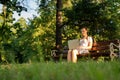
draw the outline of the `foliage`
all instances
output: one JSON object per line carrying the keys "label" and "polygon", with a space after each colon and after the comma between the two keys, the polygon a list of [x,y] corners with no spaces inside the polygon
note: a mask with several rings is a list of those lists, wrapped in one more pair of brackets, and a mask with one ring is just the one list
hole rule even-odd
{"label": "foliage", "polygon": [[[118,24],[120,20],[119,19],[120,15],[119,11],[120,7],[120,1],[116,0],[117,1],[111,0],[103,0],[101,3],[101,0],[92,0],[88,1],[84,0],[79,0],[78,2],[74,2],[72,9],[65,10],[65,16],[66,16],[68,20],[67,19],[68,25],[70,25],[72,29],[74,25],[75,26],[80,26],[78,27],[84,26],[88,26],[86,27],[90,28],[90,34],[93,36],[97,37],[98,36],[102,38],[100,40],[113,39],[119,38],[120,34],[119,33],[120,28],[119,27],[120,25]],[[99,40],[99,38],[97,39]],[[72,15],[74,16],[71,16]]]}
{"label": "foliage", "polygon": [[0,2],[1,4],[6,6],[6,8],[7,12],[11,12],[16,11],[20,14],[20,12],[24,10],[25,11],[27,11],[27,8],[23,7],[21,4],[24,0],[20,2],[20,0],[0,0]]}
{"label": "foliage", "polygon": [[39,17],[35,17],[34,19],[30,21],[30,26],[33,28],[30,28],[35,30],[37,29],[39,30],[34,32],[39,32],[37,31],[42,32],[44,33],[40,34],[42,33],[37,34],[39,35],[35,37],[38,38],[39,38],[39,42],[41,42],[41,46],[43,50],[43,55],[44,53],[45,58],[50,56],[51,52],[51,50],[55,45],[55,33],[56,27],[55,29],[56,18],[56,14],[55,14],[56,12],[55,7],[56,9],[55,4],[55,0],[52,0],[47,2],[46,1],[46,5],[43,1],[42,3],[41,1],[40,8],[38,11],[40,12],[38,12],[40,16]]}
{"label": "foliage", "polygon": [[98,62],[98,63],[94,61],[89,61],[85,62],[81,61],[75,64],[73,63],[59,62],[61,63],[46,62],[48,63],[39,63],[23,64],[17,64],[1,65],[0,68],[0,79],[3,80],[14,80],[12,79],[19,80],[105,80],[119,80],[120,78],[120,63],[119,61],[107,62]]}
{"label": "foliage", "polygon": [[[3,6],[2,12],[0,14],[0,61],[9,63],[14,62],[18,62],[22,63],[25,62],[42,61],[47,59],[50,58],[51,50],[55,47],[56,35],[56,0],[37,0],[38,6],[37,13],[38,11],[39,16],[35,16],[33,19],[29,19],[28,23],[24,18],[20,18],[18,21],[14,22],[13,15],[13,11],[21,12],[22,10],[26,10],[26,8],[22,6],[21,5],[21,1],[25,1],[23,0],[11,0],[3,1],[5,0],[0,0],[0,2]],[[93,36],[97,41],[99,40],[120,39],[120,1],[118,0],[62,0],[63,5],[62,12],[62,26],[60,29],[62,32],[62,40],[63,46],[66,46],[68,40],[77,38],[81,38],[80,28],[83,26],[87,26],[89,29],[89,35]]]}
{"label": "foliage", "polygon": [[[12,42],[12,38],[11,37],[12,33],[11,29],[13,25],[12,23],[13,21],[12,15],[11,11],[10,13],[6,13],[6,11],[4,10],[3,11],[0,15],[1,20],[0,25],[0,48],[1,58],[0,59],[4,61],[6,61],[5,55],[8,59],[9,56],[13,57],[15,55],[12,55],[12,52],[14,52],[12,48],[11,47],[10,43]],[[13,60],[11,58],[7,60],[11,62]],[[4,8],[4,6],[2,7]],[[5,15],[7,14],[7,16]]]}
{"label": "foliage", "polygon": [[[35,43],[36,40],[34,41],[33,37],[28,38],[30,34],[31,35],[32,31],[31,33],[32,30],[28,28],[28,26],[26,20],[24,18],[20,18],[16,23],[13,23],[14,20],[12,14],[13,16],[13,11],[17,11],[19,14],[22,10],[26,10],[26,8],[21,6],[20,2],[16,0],[11,0],[3,1],[4,0],[0,1],[0,2],[3,6],[3,10],[0,16],[1,20],[0,25],[0,61],[3,62],[11,63],[12,62],[26,62],[31,61],[31,59],[35,56],[38,56],[42,52],[41,50],[41,46],[38,45],[40,44],[35,45],[34,43]],[[35,60],[39,60],[38,61],[40,60],[39,57],[36,59],[36,57],[35,58]],[[32,42],[33,40],[34,42]],[[35,50],[34,48],[35,46]]]}

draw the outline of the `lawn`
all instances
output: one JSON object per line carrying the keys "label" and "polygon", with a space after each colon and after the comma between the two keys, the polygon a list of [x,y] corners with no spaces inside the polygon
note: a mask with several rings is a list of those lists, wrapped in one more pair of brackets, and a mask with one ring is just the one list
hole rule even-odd
{"label": "lawn", "polygon": [[0,80],[120,80],[120,61],[111,61],[105,62],[89,61],[79,61],[78,63],[74,64],[75,63],[59,62],[56,63],[52,62],[36,63],[16,64],[0,65]]}

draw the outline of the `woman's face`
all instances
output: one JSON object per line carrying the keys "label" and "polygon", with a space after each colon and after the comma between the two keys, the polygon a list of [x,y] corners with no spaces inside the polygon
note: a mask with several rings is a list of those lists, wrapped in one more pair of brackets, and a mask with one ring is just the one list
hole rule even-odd
{"label": "woman's face", "polygon": [[86,36],[87,35],[87,31],[84,27],[83,29],[81,29],[82,36]]}

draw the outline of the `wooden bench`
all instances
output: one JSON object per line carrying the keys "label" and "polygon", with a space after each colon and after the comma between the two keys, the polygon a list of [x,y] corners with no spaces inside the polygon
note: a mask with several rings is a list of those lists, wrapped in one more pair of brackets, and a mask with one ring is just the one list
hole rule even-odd
{"label": "wooden bench", "polygon": [[[118,57],[116,56],[120,55],[120,41],[118,40],[110,40],[108,41],[104,41],[94,42],[92,48],[89,52],[90,53],[86,53],[78,55],[78,57],[89,57],[87,56],[92,57],[97,57],[104,56],[112,58],[110,57],[114,56]],[[54,60],[59,60],[60,58],[65,59],[67,59],[68,48],[63,48],[65,49],[57,50],[53,50],[51,51],[51,55]]]}

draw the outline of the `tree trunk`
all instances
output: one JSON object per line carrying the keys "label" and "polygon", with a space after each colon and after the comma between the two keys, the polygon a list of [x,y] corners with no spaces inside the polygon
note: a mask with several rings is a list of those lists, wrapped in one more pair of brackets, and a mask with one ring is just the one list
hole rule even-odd
{"label": "tree trunk", "polygon": [[62,0],[57,0],[56,9],[56,48],[59,49],[61,48],[62,44],[62,35],[61,31],[62,23]]}

